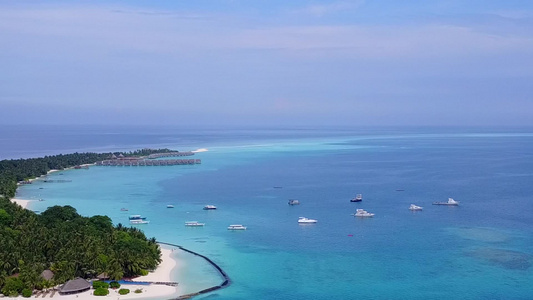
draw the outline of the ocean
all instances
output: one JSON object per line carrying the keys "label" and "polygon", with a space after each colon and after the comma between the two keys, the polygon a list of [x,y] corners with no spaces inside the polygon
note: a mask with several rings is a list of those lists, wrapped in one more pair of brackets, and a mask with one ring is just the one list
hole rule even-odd
{"label": "ocean", "polygon": [[[24,199],[45,199],[31,204],[30,209],[41,211],[52,205],[73,205],[81,215],[109,215],[115,223],[128,224],[128,214],[143,214],[151,223],[139,226],[148,236],[164,242],[178,244],[209,257],[227,272],[232,281],[231,286],[202,296],[198,299],[533,299],[533,128],[388,128],[206,129],[150,127],[26,126],[0,128],[0,158],[32,157],[71,152],[125,150],[167,147],[182,151],[205,148],[209,151],[195,154],[203,162],[198,165],[159,167],[92,167],[87,170],[68,170],[50,174],[49,179],[63,179],[68,182],[45,183],[41,181],[19,188],[17,196]],[[188,293],[222,283],[218,273],[201,259],[184,255],[185,264],[181,272],[174,274],[174,279],[183,282]],[[450,196],[461,203],[456,207],[431,205],[435,201],[446,201]],[[375,214],[374,218],[356,218],[352,215],[358,207]],[[316,224],[300,225],[296,221],[302,216],[319,220]],[[229,224],[244,224],[248,230],[236,232],[226,230]],[[185,221],[206,222],[204,228],[185,228]],[[411,203],[422,206],[424,211],[413,212],[407,209]],[[363,202],[353,204],[349,200],[359,193],[363,195]],[[202,209],[205,204],[217,205],[217,211],[207,211]],[[287,204],[289,199],[298,199],[301,204],[293,207]]]}

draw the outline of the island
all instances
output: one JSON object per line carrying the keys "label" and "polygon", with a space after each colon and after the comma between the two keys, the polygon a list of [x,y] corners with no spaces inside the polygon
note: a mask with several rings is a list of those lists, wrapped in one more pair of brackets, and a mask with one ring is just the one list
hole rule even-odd
{"label": "island", "polygon": [[89,217],[80,216],[73,206],[52,206],[40,214],[25,209],[9,200],[15,196],[17,187],[21,184],[30,184],[34,178],[45,175],[52,170],[61,170],[69,168],[79,168],[115,157],[142,158],[163,157],[167,153],[177,153],[169,149],[143,149],[131,152],[97,153],[77,153],[62,155],[47,156],[40,158],[5,160],[0,161],[0,246],[0,292],[6,296],[15,297],[21,294],[27,298],[37,291],[61,285],[65,294],[87,290],[87,280],[96,279],[116,280],[146,275],[160,264],[162,257],[162,251],[155,238],[147,238],[141,230],[119,224],[114,226],[109,217],[100,215]]}

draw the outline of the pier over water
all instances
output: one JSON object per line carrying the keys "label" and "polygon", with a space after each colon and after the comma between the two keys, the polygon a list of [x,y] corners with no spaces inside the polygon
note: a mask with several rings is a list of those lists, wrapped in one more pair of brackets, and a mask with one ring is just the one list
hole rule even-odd
{"label": "pier over water", "polygon": [[191,156],[195,154],[192,152],[169,152],[167,153],[158,153],[143,157],[125,157],[121,155],[117,157],[113,155],[111,159],[100,161],[95,164],[98,166],[163,166],[186,165],[190,165],[201,164],[201,159],[160,159],[158,158],[172,157],[176,157]]}

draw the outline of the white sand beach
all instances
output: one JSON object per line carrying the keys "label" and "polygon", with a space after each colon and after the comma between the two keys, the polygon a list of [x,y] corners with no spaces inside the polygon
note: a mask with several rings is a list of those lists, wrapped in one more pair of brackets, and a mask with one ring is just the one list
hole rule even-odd
{"label": "white sand beach", "polygon": [[[172,271],[175,267],[179,267],[179,262],[171,257],[172,250],[168,248],[161,248],[162,257],[162,263],[152,272],[145,276],[141,276],[137,278],[133,279],[133,281],[137,281],[164,282],[168,282],[172,281],[171,276]],[[175,251],[181,251],[180,249]]]}
{"label": "white sand beach", "polygon": [[23,208],[27,208],[30,202],[37,201],[39,200],[29,200],[25,199],[11,198],[11,202],[17,204]]}
{"label": "white sand beach", "polygon": [[[164,299],[183,294],[179,291],[183,291],[183,286],[181,284],[176,287],[159,284],[144,285],[140,284],[123,284],[121,288],[129,289],[130,293],[125,295],[121,295],[118,293],[118,289],[109,289],[110,293],[105,297],[93,295],[94,289],[82,293],[70,295],[61,295],[57,292],[51,297],[51,292],[44,297],[40,294],[37,298],[50,298],[63,300],[77,300],[109,298],[116,299]],[[181,251],[180,249],[172,250],[168,248],[161,248],[162,256],[162,262],[155,271],[146,276],[142,276],[135,279],[133,281],[166,282],[170,282],[172,269],[180,266],[180,262],[171,257],[172,251]],[[138,289],[142,290],[142,293],[134,293]],[[27,299],[20,296],[16,299]]]}

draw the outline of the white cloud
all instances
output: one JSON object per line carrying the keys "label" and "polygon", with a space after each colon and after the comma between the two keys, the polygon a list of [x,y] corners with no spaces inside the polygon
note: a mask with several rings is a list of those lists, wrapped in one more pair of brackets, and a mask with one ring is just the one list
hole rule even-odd
{"label": "white cloud", "polygon": [[[110,52],[137,51],[156,54],[177,55],[189,54],[194,56],[198,51],[267,50],[276,50],[290,54],[294,53],[303,58],[330,55],[352,58],[370,58],[393,59],[397,58],[466,56],[503,53],[517,51],[533,51],[533,36],[515,36],[511,34],[495,34],[472,29],[464,26],[433,25],[415,26],[365,26],[359,25],[319,26],[315,25],[254,28],[253,24],[243,27],[237,27],[224,21],[226,19],[190,14],[156,12],[144,13],[116,13],[116,9],[87,8],[71,7],[69,8],[30,10],[4,9],[0,11],[0,36],[4,41],[10,39],[13,43],[3,43],[2,48],[22,47],[19,51],[30,53],[35,50],[32,44],[40,48],[40,55],[53,54],[58,47],[72,53],[100,56]],[[325,11],[343,7],[343,2],[326,7],[314,8],[318,11]]]}

